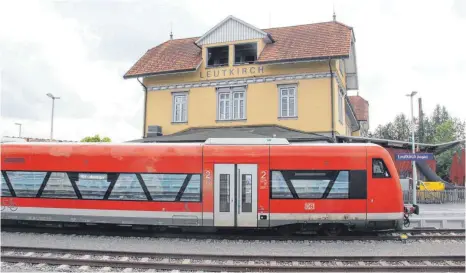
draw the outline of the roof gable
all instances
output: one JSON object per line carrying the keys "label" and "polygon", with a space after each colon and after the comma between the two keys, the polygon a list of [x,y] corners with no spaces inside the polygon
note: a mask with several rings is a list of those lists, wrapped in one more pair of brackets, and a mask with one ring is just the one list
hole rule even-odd
{"label": "roof gable", "polygon": [[235,17],[230,15],[215,26],[198,39],[195,43],[200,46],[208,44],[220,43],[227,42],[243,40],[257,39],[268,38],[267,33],[262,30],[251,25]]}

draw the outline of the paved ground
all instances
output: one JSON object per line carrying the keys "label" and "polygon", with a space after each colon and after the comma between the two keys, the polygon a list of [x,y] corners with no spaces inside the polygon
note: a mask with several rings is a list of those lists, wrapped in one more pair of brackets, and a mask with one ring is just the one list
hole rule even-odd
{"label": "paved ground", "polygon": [[420,215],[416,217],[429,218],[440,218],[445,217],[452,218],[450,217],[459,218],[465,218],[466,209],[464,203],[460,204],[418,204],[420,208]]}
{"label": "paved ground", "polygon": [[453,204],[450,203],[446,204],[418,204],[420,208],[420,215],[410,215],[411,224],[408,228],[419,228],[424,227],[429,228],[452,229],[462,229],[466,228],[465,212],[466,214],[465,204]]}

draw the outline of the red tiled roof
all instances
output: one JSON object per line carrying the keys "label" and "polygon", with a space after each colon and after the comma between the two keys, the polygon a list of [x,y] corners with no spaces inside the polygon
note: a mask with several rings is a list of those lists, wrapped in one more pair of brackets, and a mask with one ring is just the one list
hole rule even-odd
{"label": "red tiled roof", "polygon": [[[270,34],[275,43],[267,44],[258,59],[256,63],[266,63],[293,60],[302,60],[323,58],[327,57],[348,56],[350,51],[352,29],[345,25],[335,21],[311,24],[276,28],[264,29],[264,31]],[[167,41],[147,51],[133,66],[124,76],[125,78],[163,73],[194,70],[199,66],[202,60],[201,49],[194,43],[199,37],[173,40]]]}
{"label": "red tiled roof", "polygon": [[172,72],[178,72],[190,70],[195,70],[200,64],[202,59],[201,56],[201,49],[193,43],[199,38],[195,37],[193,38],[179,39],[169,40],[149,50],[137,61],[125,75],[124,77],[139,76],[143,76],[148,74],[152,74]]}
{"label": "red tiled roof", "polygon": [[368,121],[369,115],[369,108],[368,110],[369,105],[367,101],[360,96],[358,95],[356,96],[348,96],[348,98],[355,112],[356,118],[359,121]]}

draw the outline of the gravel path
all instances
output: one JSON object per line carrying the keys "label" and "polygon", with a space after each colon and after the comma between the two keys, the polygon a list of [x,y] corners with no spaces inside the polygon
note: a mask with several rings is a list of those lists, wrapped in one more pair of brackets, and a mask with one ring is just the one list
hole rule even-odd
{"label": "gravel path", "polygon": [[171,239],[153,238],[134,238],[94,236],[76,236],[1,232],[1,244],[7,246],[54,247],[62,248],[95,249],[110,250],[156,252],[183,253],[202,253],[211,254],[215,253],[240,254],[300,255],[330,256],[341,255],[441,255],[447,255],[452,254],[465,255],[465,241],[447,241],[443,240],[417,241],[403,243],[390,241],[386,242],[375,241],[371,242],[338,241],[306,242],[284,241],[267,242],[259,241],[252,242],[248,241],[206,240]]}

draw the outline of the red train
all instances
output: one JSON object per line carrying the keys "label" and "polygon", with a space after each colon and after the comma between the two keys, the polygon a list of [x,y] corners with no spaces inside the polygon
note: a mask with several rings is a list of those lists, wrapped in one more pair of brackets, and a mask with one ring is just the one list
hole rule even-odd
{"label": "red train", "polygon": [[96,144],[28,143],[2,144],[1,164],[2,180],[2,219],[11,220],[70,223],[104,223],[124,225],[138,225],[187,227],[236,228],[277,228],[289,231],[317,229],[333,235],[347,228],[351,230],[397,230],[402,228],[405,209],[398,175],[389,153],[382,147],[371,144],[289,144],[285,139],[210,139],[201,144]]}

